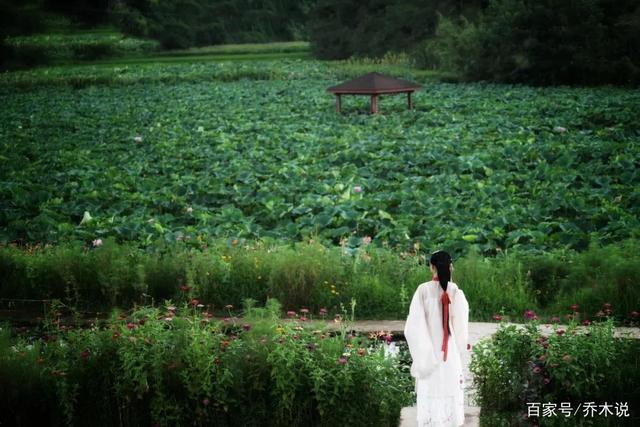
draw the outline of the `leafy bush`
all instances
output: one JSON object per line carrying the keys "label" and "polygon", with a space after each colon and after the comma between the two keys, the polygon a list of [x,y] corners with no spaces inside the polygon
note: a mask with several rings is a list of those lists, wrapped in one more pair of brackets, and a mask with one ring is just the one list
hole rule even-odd
{"label": "leafy bush", "polygon": [[640,9],[636,1],[583,0],[568,2],[560,0],[491,0],[479,18],[471,23],[462,18],[459,23],[448,17],[440,19],[435,38],[427,41],[417,50],[416,61],[423,67],[440,66],[463,75],[468,79],[545,84],[571,83],[576,84],[599,84],[603,83],[634,84],[640,81],[640,64],[636,53],[640,48],[637,39],[633,34],[637,34],[640,28]]}
{"label": "leafy bush", "polygon": [[[250,300],[245,303],[245,317],[220,320],[195,304],[176,308],[168,302],[157,308],[145,307],[120,315],[116,312],[107,326],[88,329],[58,327],[50,321],[39,332],[11,337],[9,329],[0,329],[0,421],[12,425],[31,425],[46,418],[48,425],[181,425],[222,425],[273,426],[300,425],[329,426],[338,424],[388,426],[397,425],[401,408],[409,403],[411,380],[395,359],[385,357],[383,348],[375,341],[345,333],[346,328],[335,334],[302,321],[283,322],[279,320],[280,304],[271,298],[264,308],[255,308]],[[34,410],[30,407],[41,401],[45,402]]]}
{"label": "leafy bush", "polygon": [[[639,418],[632,404],[640,400],[638,389],[640,357],[640,341],[636,339],[614,338],[612,320],[593,323],[583,331],[578,331],[576,322],[572,321],[566,330],[554,327],[548,336],[540,334],[538,321],[532,321],[523,328],[502,324],[493,337],[482,340],[473,347],[472,360],[470,367],[477,392],[477,402],[482,406],[482,417],[487,422],[492,419],[495,425],[502,425],[497,421],[516,423],[511,425],[521,425],[526,419],[527,425],[540,422],[549,426],[574,425],[590,417],[595,426],[632,425]],[[603,416],[585,417],[581,414],[575,414],[568,420],[558,413],[556,417],[527,418],[527,402],[552,402],[559,406],[561,402],[569,402],[574,410],[587,401],[594,402],[598,405],[616,402],[628,403],[631,417]]]}

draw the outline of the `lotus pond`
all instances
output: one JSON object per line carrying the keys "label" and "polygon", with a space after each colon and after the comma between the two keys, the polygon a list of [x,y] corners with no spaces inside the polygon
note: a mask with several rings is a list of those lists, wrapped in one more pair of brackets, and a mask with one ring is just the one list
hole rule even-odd
{"label": "lotus pond", "polygon": [[0,241],[59,241],[73,238],[89,241],[107,236],[148,244],[158,238],[168,241],[223,236],[251,238],[270,237],[295,240],[315,234],[323,241],[337,243],[346,236],[371,236],[374,243],[447,247],[459,253],[474,244],[488,256],[511,246],[540,251],[561,247],[583,249],[594,236],[604,243],[640,235],[640,91],[614,88],[546,88],[485,84],[452,84],[427,80],[408,71],[399,77],[412,78],[425,86],[415,96],[415,109],[407,112],[404,97],[382,97],[380,115],[366,115],[368,100],[348,98],[343,101],[344,115],[337,115],[326,88],[353,74],[347,67],[305,60],[278,61],[52,67],[0,75],[0,218]]}

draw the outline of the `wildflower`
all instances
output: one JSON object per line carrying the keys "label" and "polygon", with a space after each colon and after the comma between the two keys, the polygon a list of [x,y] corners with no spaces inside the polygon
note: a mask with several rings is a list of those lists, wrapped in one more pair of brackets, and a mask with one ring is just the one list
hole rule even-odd
{"label": "wildflower", "polygon": [[195,299],[193,299],[190,301],[190,305],[192,305],[194,307],[198,306],[200,304],[199,300]]}
{"label": "wildflower", "polygon": [[543,383],[546,385],[550,383],[550,378],[546,377],[543,379]]}
{"label": "wildflower", "polygon": [[539,356],[539,360],[542,361],[546,360],[545,359],[545,355],[543,354]]}
{"label": "wildflower", "polygon": [[303,308],[299,310],[301,314],[302,313],[305,314],[309,313],[309,310],[305,308]]}
{"label": "wildflower", "polygon": [[188,214],[192,214],[193,213],[193,209],[192,207],[188,207],[187,206],[186,211]]}
{"label": "wildflower", "polygon": [[340,323],[342,320],[342,316],[340,314],[336,314],[336,316],[334,318],[334,322],[336,323]]}
{"label": "wildflower", "polygon": [[575,304],[574,304],[570,306],[571,310],[575,312],[577,312],[579,308],[579,305]]}
{"label": "wildflower", "polygon": [[634,311],[631,312],[630,315],[632,318],[636,318],[640,317],[640,313],[639,312],[634,310]]}
{"label": "wildflower", "polygon": [[268,340],[266,336],[262,336],[260,340],[260,343],[264,344],[268,342]]}
{"label": "wildflower", "polygon": [[198,308],[202,308],[206,307],[202,304],[200,303],[195,306]]}
{"label": "wildflower", "polygon": [[230,304],[226,304],[224,308],[228,310],[229,310],[233,309],[233,305]]}
{"label": "wildflower", "polygon": [[357,351],[358,355],[360,356],[364,356],[366,353],[366,349],[364,348],[359,348]]}
{"label": "wildflower", "polygon": [[357,194],[357,193],[361,193],[362,191],[362,187],[358,185],[359,186],[354,186],[353,188],[353,192]]}
{"label": "wildflower", "polygon": [[202,402],[204,406],[208,406],[210,404],[210,400],[208,398],[204,398]]}
{"label": "wildflower", "polygon": [[599,311],[594,315],[597,317],[604,317],[605,315],[605,313],[601,310]]}
{"label": "wildflower", "polygon": [[564,334],[565,332],[566,331],[562,329],[558,329],[556,332],[556,334],[560,336]]}
{"label": "wildflower", "polygon": [[558,316],[554,316],[551,318],[551,322],[554,323],[559,323],[560,319]]}
{"label": "wildflower", "polygon": [[114,340],[118,339],[121,335],[119,332],[114,332],[112,335],[112,339]]}
{"label": "wildflower", "polygon": [[140,319],[138,322],[139,325],[143,326],[145,323],[145,319]]}
{"label": "wildflower", "polygon": [[251,325],[249,324],[243,324],[242,328],[244,329],[242,330],[249,331],[251,329]]}
{"label": "wildflower", "polygon": [[311,343],[306,346],[309,351],[315,351],[316,347],[317,346],[313,343]]}
{"label": "wildflower", "polygon": [[371,243],[371,239],[372,240],[370,236],[364,236],[362,239],[362,245],[365,246]]}
{"label": "wildflower", "polygon": [[328,312],[329,311],[325,308],[321,308],[319,309],[319,313],[321,316],[325,316]]}
{"label": "wildflower", "polygon": [[541,368],[537,366],[536,365],[533,369],[533,371],[536,375],[537,374],[541,372]]}
{"label": "wildflower", "polygon": [[226,316],[223,320],[223,322],[227,323],[231,321],[231,318],[227,317]]}
{"label": "wildflower", "polygon": [[603,307],[606,311],[607,309],[610,310],[611,310],[612,306],[610,303],[605,303],[604,302]]}
{"label": "wildflower", "polygon": [[525,319],[530,320],[536,320],[537,318],[537,316],[533,310],[526,310],[524,314]]}
{"label": "wildflower", "polygon": [[587,326],[591,324],[591,323],[588,319],[584,319],[582,322],[582,325]]}
{"label": "wildflower", "polygon": [[559,133],[563,133],[567,131],[568,130],[564,127],[560,126],[555,126],[553,129],[554,132]]}
{"label": "wildflower", "polygon": [[291,311],[287,311],[287,316],[290,317],[296,317],[297,315],[298,314],[294,311],[290,310]]}
{"label": "wildflower", "polygon": [[309,319],[305,316],[301,316],[300,319],[300,321],[304,321],[303,322],[308,320]]}
{"label": "wildflower", "polygon": [[103,243],[102,239],[99,238],[92,241],[93,248],[94,247],[98,247],[102,245]]}
{"label": "wildflower", "polygon": [[213,317],[213,314],[209,312],[206,311],[202,313],[205,318],[209,319]]}
{"label": "wildflower", "polygon": [[497,321],[501,321],[502,320],[502,316],[498,314],[496,314],[493,316],[493,320]]}
{"label": "wildflower", "polygon": [[337,363],[341,365],[345,365],[347,363],[348,359],[345,357],[343,356],[338,359]]}
{"label": "wildflower", "polygon": [[175,313],[176,309],[176,307],[174,306],[171,306],[167,307],[167,309],[168,311],[173,312]]}
{"label": "wildflower", "polygon": [[390,344],[392,341],[392,335],[393,334],[389,333],[388,334],[384,336],[384,339],[387,344]]}
{"label": "wildflower", "polygon": [[137,143],[139,143],[143,141],[143,137],[138,135],[134,137],[134,141]]}
{"label": "wildflower", "polygon": [[129,322],[128,324],[127,322],[127,328],[131,330],[135,328],[136,327],[134,323]]}

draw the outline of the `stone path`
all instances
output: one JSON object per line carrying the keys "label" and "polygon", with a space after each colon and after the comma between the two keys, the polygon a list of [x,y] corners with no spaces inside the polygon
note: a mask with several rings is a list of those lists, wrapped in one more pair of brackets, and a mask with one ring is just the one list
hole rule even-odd
{"label": "stone path", "polygon": [[[471,386],[472,382],[471,374],[468,368],[471,356],[471,351],[466,351],[463,357],[464,374],[468,387],[465,391],[465,420],[464,427],[479,427],[479,422],[480,408],[473,405],[472,395],[475,393]],[[360,332],[370,332],[383,330],[395,334],[403,334],[405,321],[399,320],[384,321],[376,320],[374,321],[358,321],[351,323],[350,329]],[[469,322],[469,343],[473,346],[481,339],[493,334],[498,328],[499,323],[475,322]],[[416,406],[408,407],[402,409],[400,427],[417,427],[416,416]],[[622,327],[615,328],[614,336],[618,337],[623,336],[640,339],[640,328]],[[539,329],[545,336],[553,331],[552,325],[542,324]],[[331,322],[328,327],[334,328],[339,326]],[[558,325],[558,327],[566,329],[567,325]],[[578,325],[578,329],[583,329],[584,327]],[[515,324],[519,327],[524,327],[520,324]]]}

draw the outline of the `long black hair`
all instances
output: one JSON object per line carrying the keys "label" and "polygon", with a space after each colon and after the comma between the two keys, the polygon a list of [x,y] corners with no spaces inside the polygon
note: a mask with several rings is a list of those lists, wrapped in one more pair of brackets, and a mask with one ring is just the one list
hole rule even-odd
{"label": "long black hair", "polygon": [[[436,251],[431,255],[430,262],[436,269],[438,278],[440,285],[444,292],[446,292],[448,283],[450,281],[451,277],[450,265],[452,261],[451,256],[447,252],[443,251]],[[444,319],[444,310],[443,312],[443,324],[448,323],[448,319]],[[448,335],[451,336],[451,331],[448,329]]]}

